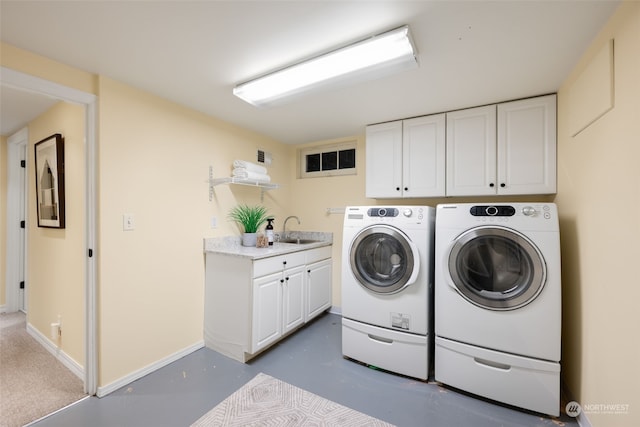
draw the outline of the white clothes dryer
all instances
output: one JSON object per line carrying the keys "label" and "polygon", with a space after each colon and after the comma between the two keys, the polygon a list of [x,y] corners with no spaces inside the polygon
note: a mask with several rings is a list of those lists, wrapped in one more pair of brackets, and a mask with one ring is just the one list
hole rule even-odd
{"label": "white clothes dryer", "polygon": [[435,256],[435,380],[503,403],[558,417],[560,404],[561,300],[561,277],[559,224],[556,206],[551,203],[498,203],[494,204],[446,204],[437,206]]}
{"label": "white clothes dryer", "polygon": [[435,228],[435,209],[427,206],[360,206],[346,208],[343,231],[342,274],[342,350],[344,356],[393,372],[425,380],[428,378],[430,363],[429,353],[432,346],[433,262]]}

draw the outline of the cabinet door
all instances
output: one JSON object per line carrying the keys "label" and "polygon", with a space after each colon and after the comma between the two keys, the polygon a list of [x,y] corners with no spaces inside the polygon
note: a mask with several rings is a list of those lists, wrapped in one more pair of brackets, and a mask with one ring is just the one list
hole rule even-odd
{"label": "cabinet door", "polygon": [[446,114],[447,127],[446,140],[447,173],[446,190],[447,196],[496,195],[496,106],[492,105],[451,112]]}
{"label": "cabinet door", "polygon": [[402,191],[402,121],[366,126],[366,149],[365,153],[366,163],[366,198],[388,198],[401,197]]}
{"label": "cabinet door", "polygon": [[307,296],[306,319],[309,320],[315,317],[327,309],[331,307],[332,301],[332,263],[330,258],[307,266]]}
{"label": "cabinet door", "polygon": [[556,94],[534,98],[498,104],[498,194],[550,194],[556,192]]}
{"label": "cabinet door", "polygon": [[304,314],[305,289],[304,282],[304,265],[296,268],[285,270],[284,274],[283,291],[283,334],[284,334],[304,323],[305,319]]}
{"label": "cabinet door", "polygon": [[282,333],[282,296],[283,280],[282,273],[276,273],[270,275],[255,279],[253,286],[253,308],[252,331],[252,346],[251,353],[255,353],[281,337]]}
{"label": "cabinet door", "polygon": [[403,181],[402,192],[403,197],[441,197],[445,195],[445,114],[434,115],[405,120],[403,122]]}

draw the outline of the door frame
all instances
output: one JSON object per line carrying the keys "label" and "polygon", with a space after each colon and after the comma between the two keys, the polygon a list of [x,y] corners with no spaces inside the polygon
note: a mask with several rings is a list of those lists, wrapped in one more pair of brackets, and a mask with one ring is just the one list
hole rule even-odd
{"label": "door frame", "polygon": [[[85,285],[85,343],[84,390],[87,394],[95,395],[97,391],[97,369],[98,365],[97,344],[97,284],[96,251],[97,239],[96,169],[97,129],[97,99],[96,95],[4,67],[0,67],[0,83],[14,88],[55,98],[74,104],[85,106],[85,174],[86,178],[85,193],[85,212],[86,216],[85,235],[86,244]],[[13,243],[7,235],[7,248]],[[25,257],[25,266],[27,261]]]}
{"label": "door frame", "polygon": [[[22,265],[22,279],[26,282],[27,227],[25,227],[22,238],[19,225],[20,221],[28,222],[26,204],[28,197],[28,189],[26,171],[18,164],[22,160],[27,160],[26,148],[28,143],[28,129],[24,128],[9,136],[7,143],[7,176],[8,180],[7,197],[7,223],[6,228],[7,247],[20,247],[22,251],[6,251],[6,305],[5,310],[10,313],[22,309],[19,299],[19,281],[21,274],[20,270]],[[26,287],[24,297],[26,303]]]}

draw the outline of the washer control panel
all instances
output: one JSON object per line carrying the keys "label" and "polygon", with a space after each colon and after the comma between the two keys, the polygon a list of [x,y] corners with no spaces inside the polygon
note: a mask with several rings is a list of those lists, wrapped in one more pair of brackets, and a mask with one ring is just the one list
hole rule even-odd
{"label": "washer control panel", "polygon": [[367,212],[368,216],[371,217],[397,217],[400,211],[396,208],[387,208],[383,207],[377,208],[378,207],[374,208],[370,208]]}

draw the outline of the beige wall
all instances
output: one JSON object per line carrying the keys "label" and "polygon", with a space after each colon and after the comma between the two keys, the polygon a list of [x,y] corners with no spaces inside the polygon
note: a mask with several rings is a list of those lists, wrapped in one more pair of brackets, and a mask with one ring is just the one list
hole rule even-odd
{"label": "beige wall", "polygon": [[[213,166],[216,177],[230,176],[234,158],[255,161],[258,147],[272,152],[274,161],[268,169],[274,183],[284,184],[282,188],[265,192],[264,205],[279,219],[290,213],[288,151],[286,146],[206,116],[106,78],[100,78],[99,87],[100,132],[99,137],[99,268],[99,385],[105,386],[170,355],[194,345],[203,339],[203,308],[204,274],[203,238],[239,234],[238,227],[226,219],[229,209],[237,203],[260,204],[260,190],[254,187],[223,185],[215,187],[215,198],[210,203],[207,182],[209,165]],[[125,212],[135,214],[135,231],[122,231],[122,216]],[[210,229],[211,216],[217,217],[218,228]]]}
{"label": "beige wall", "polygon": [[7,182],[8,178],[7,173],[7,138],[4,136],[0,136],[0,312],[4,312],[4,307],[6,303],[6,258],[7,254],[6,249],[6,232],[7,228],[6,217],[7,195]]}
{"label": "beige wall", "polygon": [[[84,203],[85,167],[85,151],[84,142],[85,130],[84,107],[60,102],[29,124],[29,143],[27,148],[28,170],[28,214],[27,247],[28,307],[27,322],[46,337],[50,339],[50,324],[57,321],[60,314],[62,322],[62,338],[54,341],[63,351],[80,365],[84,367],[84,308],[85,272],[84,268],[85,252],[85,207]],[[36,188],[34,166],[34,144],[56,133],[61,133],[64,138],[66,225],[64,229],[41,228],[37,226]]]}
{"label": "beige wall", "polygon": [[66,65],[18,48],[0,41],[0,65],[18,71],[51,81],[92,94],[96,94],[96,83],[97,79],[95,75]]}
{"label": "beige wall", "polygon": [[[582,405],[628,404],[628,413],[620,415],[607,414],[605,409],[587,406],[586,414],[593,425],[606,427],[640,425],[640,394],[637,390],[637,381],[640,377],[640,346],[638,342],[640,283],[636,267],[640,258],[640,169],[637,164],[640,157],[640,2],[624,2],[592,44],[579,63],[566,80],[558,93],[559,185],[556,201],[560,211],[563,266],[563,376],[574,398]],[[583,70],[591,64],[596,53],[613,37],[615,46],[615,99],[614,108],[574,138],[570,136],[569,121],[572,110],[583,107],[571,104],[571,89]],[[592,81],[597,87],[601,81]]]}

